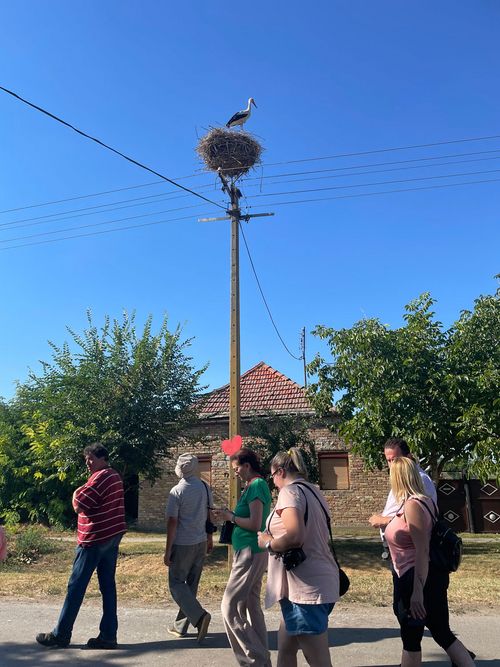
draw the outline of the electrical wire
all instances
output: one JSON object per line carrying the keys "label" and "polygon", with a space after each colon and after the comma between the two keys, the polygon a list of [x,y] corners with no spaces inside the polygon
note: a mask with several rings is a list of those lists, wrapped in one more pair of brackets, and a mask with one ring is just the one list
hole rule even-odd
{"label": "electrical wire", "polygon": [[311,198],[307,199],[278,202],[267,202],[264,204],[253,205],[249,208],[257,208],[305,203],[309,203],[325,201],[330,201],[344,199],[351,199],[364,197],[377,196],[398,193],[415,192],[436,189],[441,189],[453,187],[457,187],[480,184],[499,182],[500,178],[496,179],[488,179],[458,183],[432,185],[414,188],[406,188],[380,191],[376,192],[351,194],[342,195],[331,197]]}
{"label": "electrical wire", "polygon": [[[484,141],[500,139],[500,135],[488,135],[490,136],[475,137],[460,139],[404,146],[391,147],[372,150],[355,152],[334,154],[325,156],[306,158],[270,163],[264,163],[268,166],[279,166],[289,164],[294,164],[335,159],[339,159],[349,157],[354,157],[400,151],[411,150],[463,143]],[[221,169],[222,172],[228,169]],[[249,168],[254,165],[248,165]]]}
{"label": "electrical wire", "polygon": [[133,229],[152,226],[172,222],[190,219],[192,219],[192,215],[180,217],[136,225],[132,225],[116,229],[97,231],[99,232],[91,232],[83,234],[79,234],[60,238],[26,243],[8,247],[0,247],[0,252],[23,247],[40,245],[44,244],[53,243],[65,240],[100,235]]}
{"label": "electrical wire", "polygon": [[[111,211],[118,210],[186,197],[187,194],[175,194],[177,190],[167,192],[103,204],[39,216],[1,223],[0,228],[19,228],[45,224],[45,221],[59,221]],[[370,185],[385,183],[407,182],[440,178],[454,177],[458,174],[451,174],[402,180],[381,182],[366,184],[356,184],[333,187],[293,191],[298,193],[302,192],[359,187]],[[342,178],[349,175],[344,174],[331,174],[327,176],[305,179],[286,179],[282,181],[273,181],[268,184],[273,185],[288,183],[297,183],[305,181],[338,178]],[[375,173],[383,173],[411,169],[422,168],[422,165],[411,165],[413,166],[398,167],[393,169],[371,170],[350,174],[350,176],[357,176]],[[493,157],[433,164],[432,167],[451,165],[485,160],[500,159],[500,155]],[[489,173],[496,170],[486,170],[475,172],[461,172],[460,175]],[[141,202],[127,206],[114,206],[118,203]],[[273,193],[261,193],[252,197],[272,196]],[[66,215],[70,213],[78,213],[83,211],[93,211],[89,213],[83,213],[79,215]],[[258,184],[249,184],[249,187],[256,187]],[[202,188],[208,188],[213,186],[208,184]],[[290,193],[274,193],[278,195]],[[108,209],[100,211],[95,209]],[[31,222],[40,220],[43,222]]]}
{"label": "electrical wire", "polygon": [[254,276],[264,304],[276,333],[283,346],[290,356],[296,360],[301,361],[303,360],[303,357],[298,357],[293,354],[289,349],[282,337],[279,331],[275,322],[261,286],[254,264],[244,232],[241,222],[239,222],[239,226],[244,243],[250,263]]}
{"label": "electrical wire", "polygon": [[[161,195],[153,195],[153,197],[161,197],[153,201],[143,201],[144,198],[135,198],[118,202],[111,202],[111,203],[71,210],[50,214],[1,223],[0,228],[14,228],[19,228],[54,222],[103,213],[146,205],[155,204],[160,202],[173,200],[187,197],[189,195],[183,194],[176,194],[173,196],[167,196],[163,197]],[[123,206],[114,206],[118,203],[133,202],[138,200],[142,203],[130,204]],[[163,194],[170,195],[178,191],[171,191]],[[105,210],[94,210],[103,208],[113,206],[113,208],[108,208]],[[74,213],[74,215],[66,215],[69,213]]]}
{"label": "electrical wire", "polygon": [[[467,157],[479,155],[485,155],[493,153],[499,153],[500,149],[491,149],[491,150],[449,154],[395,161],[390,161],[370,163],[325,169],[309,170],[297,172],[286,172],[281,174],[265,175],[250,177],[243,177],[243,182],[253,181],[251,180],[259,181],[267,179],[288,176],[293,176],[332,172],[343,171],[373,167],[388,166],[418,162],[422,162],[459,157]],[[269,166],[265,162],[261,166]],[[423,168],[432,165],[422,165]]]}
{"label": "electrical wire", "polygon": [[120,222],[170,213],[188,209],[199,208],[203,204],[197,204],[155,212],[122,218],[104,221],[71,227],[65,227],[62,229],[55,230],[22,236],[7,238],[9,239],[1,239],[0,244],[14,241],[27,239],[56,234],[64,233],[70,231],[87,228],[102,226],[115,223]]}
{"label": "electrical wire", "polygon": [[381,185],[402,183],[458,177],[494,173],[498,173],[500,169],[496,169],[492,170],[488,170],[471,172],[466,172],[451,174],[412,178],[410,179],[402,179],[367,183],[325,187],[270,193],[261,193],[254,195],[249,195],[249,199],[264,197],[287,195],[292,195],[313,192],[328,191],[333,190],[366,187]]}
{"label": "electrical wire", "polygon": [[[82,195],[74,196],[63,199],[22,206],[22,207],[13,208],[0,211],[0,215],[13,212],[34,208],[42,207],[64,203],[77,200],[107,195],[125,191],[143,188],[165,183],[163,180],[159,180],[140,185],[136,185],[124,187]],[[194,175],[180,177],[175,180],[181,180],[200,176],[202,174],[192,174]]]}
{"label": "electrical wire", "polygon": [[[264,180],[313,174],[329,174],[333,172],[348,171],[373,167],[397,165],[406,165],[410,163],[431,161],[443,159],[500,153],[500,148],[491,150],[449,154],[397,161],[390,161],[375,163],[370,163],[325,169],[298,171],[300,172],[287,172],[270,175],[263,175],[255,177],[246,177],[241,181],[251,187],[255,187],[250,181],[256,181],[260,183]],[[18,211],[95,197],[161,184],[165,181],[155,181],[145,184],[125,187],[45,202],[0,211],[0,215]],[[425,164],[391,169],[375,170],[353,174],[357,175],[371,173],[382,173],[390,171],[395,171],[465,163],[493,159],[500,159],[500,155],[474,160],[465,160],[433,164]],[[272,182],[272,184],[279,184],[289,182],[298,182],[312,180],[328,179],[330,176],[308,179],[294,179]],[[85,210],[98,207],[88,207],[80,209],[74,209],[63,212],[50,214],[48,217]],[[137,200],[159,197],[163,194],[172,194],[176,191],[146,196]],[[200,176],[203,174],[193,174],[181,177],[175,180],[187,179]],[[203,190],[216,187],[212,184],[203,184],[198,188]],[[335,178],[349,175],[347,174],[335,174],[330,177]],[[11,223],[4,223],[0,226],[14,224],[25,220],[18,220]],[[115,203],[122,203],[135,200],[122,200]],[[178,197],[189,196],[185,194]],[[39,218],[28,218],[28,220]]]}
{"label": "electrical wire", "polygon": [[[288,183],[294,183],[342,178],[350,176],[355,176],[403,171],[418,169],[434,168],[434,167],[469,163],[496,160],[500,159],[500,155],[483,158],[479,158],[467,160],[452,161],[432,164],[430,165],[415,165],[385,169],[361,171],[349,174],[330,174],[322,176],[314,176],[306,178],[296,178],[273,181],[269,180],[266,185],[274,185]],[[269,179],[278,178],[278,176],[268,176]],[[254,187],[258,184],[249,184],[249,187]],[[332,171],[330,170],[319,170],[322,171]]]}
{"label": "electrical wire", "polygon": [[71,129],[75,132],[125,159],[129,162],[153,174],[179,188],[209,203],[225,210],[225,207],[215,202],[169,178],[151,168],[128,156],[98,139],[84,132],[66,121],[37,105],[29,101],[12,91],[0,85],[0,89],[30,107],[44,114]]}

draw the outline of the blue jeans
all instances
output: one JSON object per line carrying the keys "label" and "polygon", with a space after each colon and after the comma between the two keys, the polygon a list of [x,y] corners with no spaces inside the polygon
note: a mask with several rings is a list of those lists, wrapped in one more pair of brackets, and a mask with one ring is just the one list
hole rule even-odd
{"label": "blue jeans", "polygon": [[87,587],[96,568],[102,599],[103,613],[99,628],[101,638],[108,641],[116,641],[118,623],[117,618],[117,601],[115,576],[118,548],[122,535],[118,535],[105,542],[85,547],[79,545],[77,548],[72,571],[68,584],[66,597],[56,627],[53,632],[57,637],[64,641],[70,641],[74,623],[84,598]]}

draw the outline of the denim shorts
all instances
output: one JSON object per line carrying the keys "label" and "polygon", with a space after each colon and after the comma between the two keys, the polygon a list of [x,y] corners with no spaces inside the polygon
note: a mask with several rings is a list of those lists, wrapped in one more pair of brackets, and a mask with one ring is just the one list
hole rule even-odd
{"label": "denim shorts", "polygon": [[310,604],[304,604],[292,602],[286,598],[280,599],[280,604],[285,624],[286,630],[289,635],[301,635],[305,634],[318,635],[326,632],[328,625],[328,617],[334,607],[334,603]]}

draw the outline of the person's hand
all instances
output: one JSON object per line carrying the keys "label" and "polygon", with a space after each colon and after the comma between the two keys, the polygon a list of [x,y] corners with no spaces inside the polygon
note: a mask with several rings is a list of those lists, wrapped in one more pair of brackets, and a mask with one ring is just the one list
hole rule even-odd
{"label": "person's hand", "polygon": [[414,590],[412,595],[410,599],[410,613],[413,618],[423,620],[426,616],[426,612],[423,599],[423,591],[421,588],[417,590]]}
{"label": "person's hand", "polygon": [[232,521],[234,516],[233,512],[227,508],[222,508],[216,511],[216,512],[222,521]]}
{"label": "person's hand", "polygon": [[211,511],[215,520],[220,522],[227,521],[231,521],[233,517],[233,513],[227,508],[216,508]]}
{"label": "person's hand", "polygon": [[211,534],[207,534],[207,544],[206,553],[209,554],[213,551],[213,535]]}
{"label": "person's hand", "polygon": [[171,551],[170,549],[165,551],[163,560],[166,567],[169,567],[171,564],[172,563],[171,558]]}
{"label": "person's hand", "polygon": [[270,534],[266,531],[260,532],[260,530],[257,534],[258,544],[259,548],[264,549],[266,548],[266,544],[270,539],[271,538]]}

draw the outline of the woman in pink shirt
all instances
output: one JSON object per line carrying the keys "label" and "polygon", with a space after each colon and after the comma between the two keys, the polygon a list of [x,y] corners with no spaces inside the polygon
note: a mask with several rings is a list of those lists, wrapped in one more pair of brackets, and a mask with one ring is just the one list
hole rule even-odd
{"label": "woman in pink shirt", "polygon": [[[277,503],[266,524],[266,531],[259,533],[258,544],[269,551],[268,572],[265,605],[269,609],[276,601],[280,603],[283,617],[278,634],[278,658],[277,667],[296,667],[298,649],[302,650],[308,664],[317,667],[331,667],[331,662],[328,641],[328,617],[339,597],[339,571],[329,547],[329,531],[327,522],[328,506],[322,495],[316,487],[306,481],[306,468],[299,448],[292,448],[286,452],[279,452],[271,461],[271,477],[279,492]],[[299,554],[294,568],[286,569],[282,554],[293,548],[301,548],[303,556]]]}
{"label": "woman in pink shirt", "polygon": [[390,552],[393,565],[394,601],[394,611],[400,624],[403,646],[401,667],[418,667],[422,664],[421,643],[425,625],[429,628],[433,638],[449,655],[454,667],[474,667],[473,655],[469,652],[450,630],[447,592],[450,574],[436,569],[429,561],[429,545],[432,526],[432,516],[436,516],[437,510],[432,500],[425,493],[417,465],[410,458],[401,457],[393,460],[390,469],[390,477],[392,492],[400,504],[396,514],[386,527],[385,536]]}

